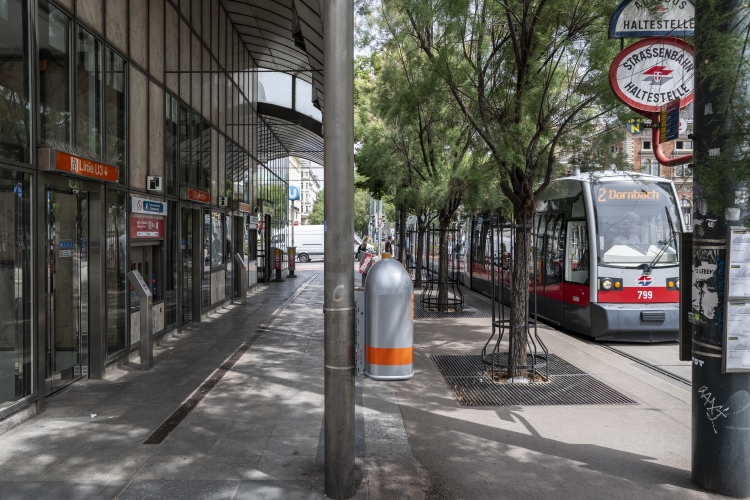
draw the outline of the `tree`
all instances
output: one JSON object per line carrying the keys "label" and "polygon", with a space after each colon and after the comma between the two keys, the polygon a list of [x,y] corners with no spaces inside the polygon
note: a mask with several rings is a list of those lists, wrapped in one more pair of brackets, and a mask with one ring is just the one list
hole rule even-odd
{"label": "tree", "polygon": [[[434,210],[440,230],[438,261],[438,311],[448,311],[448,229],[464,197],[468,193],[482,183],[483,167],[486,162],[483,154],[476,154],[474,136],[470,127],[451,104],[448,89],[432,68],[428,57],[420,51],[412,38],[391,30],[389,39],[375,57],[374,73],[375,83],[370,89],[369,112],[377,119],[368,121],[364,143],[357,155],[358,165],[377,184],[390,184],[395,205],[406,206],[429,207],[433,210],[418,213],[419,228],[418,249],[423,249],[427,215]],[[417,259],[421,259],[422,251],[418,251]]]}
{"label": "tree", "polygon": [[310,214],[308,219],[308,223],[312,225],[318,225],[324,223],[324,191],[322,188],[317,194]]}
{"label": "tree", "polygon": [[[445,83],[460,114],[471,131],[485,146],[496,170],[502,194],[511,202],[513,219],[520,224],[514,250],[511,332],[513,363],[518,367],[526,364],[529,253],[522,250],[531,248],[530,238],[537,196],[549,183],[558,164],[556,154],[571,139],[593,133],[598,119],[617,107],[608,87],[607,70],[618,48],[616,42],[607,39],[607,23],[618,1],[562,0],[460,0],[448,2],[434,2],[430,0],[382,0],[380,16],[390,25],[389,34],[398,32],[418,45],[420,50],[432,63],[432,69]],[[522,375],[525,370],[518,370],[510,376]]]}

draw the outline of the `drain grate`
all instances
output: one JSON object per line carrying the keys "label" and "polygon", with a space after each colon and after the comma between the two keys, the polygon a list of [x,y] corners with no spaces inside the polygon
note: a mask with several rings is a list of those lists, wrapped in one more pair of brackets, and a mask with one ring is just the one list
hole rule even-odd
{"label": "drain grate", "polygon": [[[549,354],[550,378],[549,383],[523,384],[497,384],[484,371],[481,355],[437,355],[432,358],[452,392],[459,405],[471,407],[479,406],[552,405],[629,405],[638,403],[557,356]],[[507,353],[496,354],[503,363],[507,361]]]}
{"label": "drain grate", "polygon": [[414,315],[415,319],[455,318],[488,318],[490,315],[472,306],[464,305],[462,311],[458,312],[454,312],[438,313],[440,312],[426,310],[421,304],[415,301],[414,308]]}

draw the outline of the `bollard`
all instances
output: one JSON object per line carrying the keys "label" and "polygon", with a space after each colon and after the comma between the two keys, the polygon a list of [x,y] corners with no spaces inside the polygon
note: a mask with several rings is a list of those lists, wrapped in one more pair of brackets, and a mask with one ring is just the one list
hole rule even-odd
{"label": "bollard", "polygon": [[128,278],[140,300],[140,370],[147,371],[153,367],[153,344],[152,295],[151,289],[144,281],[139,271],[134,270],[127,273]]}
{"label": "bollard", "polygon": [[245,305],[247,301],[247,266],[243,257],[240,253],[236,253],[234,257],[236,262],[238,266],[236,271],[239,271],[240,285],[239,296],[240,294],[240,301],[242,305]]}
{"label": "bollard", "polygon": [[281,272],[281,260],[282,254],[280,248],[273,248],[274,259],[273,263],[276,277],[270,281],[277,282],[283,282]]}
{"label": "bollard", "polygon": [[401,380],[413,378],[413,287],[410,277],[402,265],[394,259],[385,259],[376,263],[370,270],[365,289],[365,375],[376,380]]}
{"label": "bollard", "polygon": [[296,278],[295,272],[296,262],[296,247],[287,247],[289,267],[288,278]]}

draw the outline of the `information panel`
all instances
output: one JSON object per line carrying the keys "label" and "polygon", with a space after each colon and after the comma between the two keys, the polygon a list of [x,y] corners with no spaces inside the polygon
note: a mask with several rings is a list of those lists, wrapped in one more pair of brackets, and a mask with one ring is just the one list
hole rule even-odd
{"label": "information panel", "polygon": [[728,265],[726,283],[726,318],[723,347],[723,373],[750,372],[750,230],[744,227],[729,227]]}

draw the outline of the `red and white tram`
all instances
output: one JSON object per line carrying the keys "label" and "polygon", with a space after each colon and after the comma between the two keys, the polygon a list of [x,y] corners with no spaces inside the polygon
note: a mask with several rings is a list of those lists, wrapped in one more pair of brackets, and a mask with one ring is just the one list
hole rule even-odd
{"label": "red and white tram", "polygon": [[[536,259],[530,273],[532,299],[536,288],[536,306],[539,317],[569,330],[604,340],[652,342],[678,339],[679,266],[679,236],[684,230],[674,185],[670,180],[654,176],[616,172],[578,174],[554,180],[539,198],[535,220],[534,242]],[[495,283],[504,283],[503,297],[509,298],[507,260],[510,243],[509,230],[491,233],[489,217],[479,217],[462,224],[460,275],[463,284],[483,293],[491,295],[491,257],[495,259]]]}

